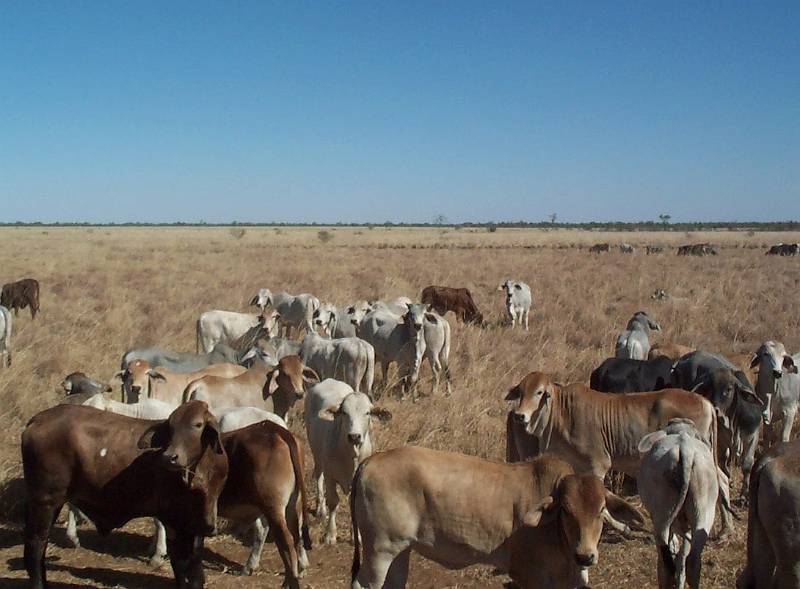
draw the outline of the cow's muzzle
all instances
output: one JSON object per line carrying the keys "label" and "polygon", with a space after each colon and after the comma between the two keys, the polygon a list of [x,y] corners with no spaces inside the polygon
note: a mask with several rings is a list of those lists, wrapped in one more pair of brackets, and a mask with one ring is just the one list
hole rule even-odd
{"label": "cow's muzzle", "polygon": [[778,379],[782,377],[782,371],[778,370],[773,370],[773,377],[776,379]]}
{"label": "cow's muzzle", "polygon": [[593,552],[587,554],[576,552],[574,556],[576,562],[579,566],[584,567],[594,566],[597,562],[597,554]]}
{"label": "cow's muzzle", "polygon": [[363,440],[362,435],[358,433],[351,433],[347,435],[348,439],[348,440],[352,445],[357,446],[361,445]]}
{"label": "cow's muzzle", "polygon": [[518,423],[522,424],[526,424],[527,422],[527,418],[525,414],[523,413],[513,412],[513,419]]}

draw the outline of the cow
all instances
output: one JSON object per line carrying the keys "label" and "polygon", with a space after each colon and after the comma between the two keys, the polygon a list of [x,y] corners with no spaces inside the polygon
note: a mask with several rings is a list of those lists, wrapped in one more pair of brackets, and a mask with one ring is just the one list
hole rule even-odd
{"label": "cow", "polygon": [[700,256],[713,255],[717,255],[716,249],[709,243],[702,243],[698,244],[689,244],[681,246],[677,249],[677,254],[682,256],[689,255]]}
{"label": "cow", "polygon": [[[410,555],[414,551],[450,569],[459,569],[475,564],[487,564],[509,574],[516,583],[535,589],[566,589],[584,585],[588,582],[587,568],[598,563],[598,544],[604,521],[625,529],[619,519],[641,526],[642,516],[628,503],[604,489],[601,480],[591,475],[576,475],[567,463],[551,456],[524,463],[504,464],[460,454],[407,446],[375,454],[361,463],[353,479],[350,501],[354,543],[352,589],[389,587],[401,589],[406,586]],[[547,534],[536,534],[536,526],[541,526]]]}
{"label": "cow", "polygon": [[797,541],[797,531],[800,527],[800,439],[789,442],[778,443],[765,452],[759,459],[751,473],[747,536],[747,563],[737,580],[736,589],[777,589],[800,587],[800,548]]}
{"label": "cow", "polygon": [[357,337],[348,338],[326,339],[313,332],[309,332],[304,338],[301,345],[300,356],[306,366],[314,370],[320,379],[333,378],[343,381],[358,391],[371,395],[374,376],[375,352],[373,346],[367,342]]}
{"label": "cow", "polygon": [[524,323],[526,331],[529,329],[529,314],[532,303],[531,291],[529,285],[523,282],[519,282],[507,280],[498,286],[498,291],[505,291],[505,295],[506,299],[505,306],[508,319],[512,327],[516,327],[517,319],[519,319],[520,326]]}
{"label": "cow", "polygon": [[134,348],[124,352],[119,369],[123,372],[127,369],[130,362],[137,359],[147,361],[152,368],[163,367],[174,372],[192,372],[206,367],[212,364],[227,363],[240,364],[243,354],[224,344],[219,344],[209,353],[199,354],[176,352],[156,347]]}
{"label": "cow", "polygon": [[288,412],[297,400],[303,398],[305,383],[315,382],[319,380],[314,371],[304,365],[298,356],[288,356],[281,359],[276,366],[258,362],[241,374],[232,378],[205,376],[190,383],[183,392],[183,401],[196,400],[204,400],[211,408],[254,406],[262,408],[275,413],[285,420]]}
{"label": "cow", "polygon": [[304,329],[309,333],[314,331],[313,314],[320,306],[319,300],[311,294],[306,293],[294,295],[284,292],[273,293],[268,289],[260,289],[256,296],[251,300],[250,304],[257,306],[263,310],[270,305],[279,314],[281,326],[286,337],[290,337],[293,329],[299,330]]}
{"label": "cow", "polygon": [[224,363],[214,364],[193,372],[174,372],[164,367],[153,368],[148,362],[142,360],[134,360],[129,363],[126,371],[114,375],[123,381],[124,388],[127,392],[126,401],[132,403],[138,402],[139,398],[149,398],[159,400],[175,406],[182,402],[184,389],[194,381],[206,376],[232,378],[246,372],[246,368],[238,364]]}
{"label": "cow", "polygon": [[61,381],[59,385],[63,391],[67,396],[78,395],[86,395],[90,396],[98,393],[111,392],[113,388],[108,384],[99,382],[89,377],[84,372],[73,372],[68,375]]}
{"label": "cow", "polygon": [[669,294],[663,289],[656,289],[651,295],[650,299],[662,302],[667,300],[671,298]]}
{"label": "cow", "polygon": [[[713,448],[717,452],[717,423],[715,410],[709,401],[697,394],[677,389],[664,389],[660,391],[618,395],[594,391],[581,384],[560,385],[538,371],[527,375],[520,384],[510,389],[504,399],[513,403],[513,418],[523,424],[526,433],[537,439],[539,452],[550,452],[564,458],[580,473],[587,472],[603,478],[611,468],[635,477],[641,463],[637,446],[642,437],[667,425],[670,419],[682,417],[692,419],[700,433],[710,440]],[[721,490],[721,511],[723,518],[723,536],[729,532],[731,511],[728,493],[728,477],[720,468],[718,472]]]}
{"label": "cow", "polygon": [[672,359],[662,356],[651,360],[637,360],[625,358],[609,358],[604,361],[591,373],[590,382],[590,388],[599,392],[622,393],[657,391],[669,387],[671,382]]}
{"label": "cow", "polygon": [[666,343],[657,343],[650,347],[648,354],[648,359],[651,360],[658,357],[663,356],[667,357],[674,361],[676,361],[682,357],[694,351],[694,348],[680,344]]}
{"label": "cow", "polygon": [[679,359],[673,367],[672,382],[674,386],[695,392],[707,398],[718,411],[719,417],[719,439],[720,463],[729,474],[729,464],[734,457],[739,457],[743,473],[743,482],[741,497],[746,500],[748,493],[748,476],[753,464],[760,434],[762,402],[756,395],[747,375],[725,357],[702,350],[697,350]]}
{"label": "cow", "polygon": [[630,244],[626,243],[623,243],[619,245],[620,252],[626,254],[633,254],[635,250],[634,246]]}
{"label": "cow", "polygon": [[651,330],[656,331],[661,331],[660,325],[648,316],[646,312],[642,311],[637,311],[628,322],[626,330],[619,335],[616,342],[615,355],[618,358],[626,358],[642,360],[646,359],[650,350],[649,334]]}
{"label": "cow", "polygon": [[645,436],[638,445],[642,458],[638,488],[642,501],[653,521],[653,532],[658,551],[658,577],[660,589],[683,589],[685,581],[693,589],[699,589],[702,552],[712,530],[719,489],[715,461],[708,443],[688,419],[673,419],[663,429]]}
{"label": "cow", "polygon": [[781,244],[774,245],[770,247],[766,254],[769,255],[792,256],[800,254],[800,244],[796,243],[779,243]]}
{"label": "cow", "polygon": [[317,488],[317,503],[316,516],[327,517],[325,543],[331,545],[336,544],[336,511],[339,501],[337,486],[349,494],[352,479],[357,465],[372,454],[371,420],[373,416],[382,421],[387,421],[392,418],[389,412],[373,405],[369,397],[362,392],[355,391],[348,384],[332,379],[327,379],[310,387],[304,406],[305,422],[307,437],[314,459],[314,477]]}
{"label": "cow", "polygon": [[[449,393],[449,367],[447,363],[449,356],[449,342],[450,328],[445,319],[431,312],[427,305],[416,303],[408,305],[405,314],[400,316],[385,310],[376,310],[366,315],[358,327],[358,336],[374,346],[376,360],[381,363],[384,387],[387,385],[388,369],[391,363],[397,363],[402,387],[401,397],[411,390],[417,382],[422,361],[427,355],[434,373],[434,392],[439,382],[439,370],[443,371],[447,380]],[[431,339],[430,352],[426,342]]]}
{"label": "cow", "polygon": [[662,253],[664,251],[664,247],[660,245],[647,245],[646,248],[646,253],[647,255],[656,254]]}
{"label": "cow", "polygon": [[[767,445],[779,440],[784,442],[788,442],[800,400],[800,377],[797,373],[800,362],[800,354],[793,357],[788,354],[782,342],[768,341],[760,346],[752,359],[751,368],[759,367],[756,385],[756,393],[764,404],[762,416],[766,429],[764,438]],[[776,422],[781,422],[781,429],[778,433]]]}
{"label": "cow", "polygon": [[0,306],[0,366],[10,367],[12,359],[11,342],[13,323],[10,311],[4,306]]}
{"label": "cow", "polygon": [[3,285],[0,295],[0,305],[13,312],[16,317],[19,310],[28,307],[30,308],[31,317],[33,320],[40,309],[39,294],[39,282],[31,278],[26,278],[15,282]]}
{"label": "cow", "polygon": [[420,301],[442,316],[451,310],[462,323],[472,323],[478,325],[484,325],[484,319],[478,309],[468,288],[455,288],[443,286],[429,286],[422,289]]}
{"label": "cow", "polygon": [[370,311],[375,310],[383,310],[402,315],[406,310],[407,306],[414,302],[409,297],[403,296],[399,296],[390,301],[374,300],[368,302],[370,309]]}
{"label": "cow", "polygon": [[331,303],[323,302],[318,309],[314,311],[312,318],[316,329],[320,329],[324,335],[330,338],[353,337],[350,335],[344,336],[339,334],[338,327],[340,320],[344,329],[351,329],[354,337],[355,333],[355,326],[346,321],[344,316],[344,312]]}
{"label": "cow", "polygon": [[196,352],[210,353],[217,344],[226,344],[237,350],[250,349],[260,337],[268,337],[275,334],[279,318],[278,314],[274,309],[264,311],[260,314],[254,314],[217,310],[207,311],[201,314],[196,323]]}
{"label": "cow", "polygon": [[594,253],[609,252],[610,250],[610,244],[606,243],[599,243],[590,247],[589,250],[590,253]]}
{"label": "cow", "polygon": [[166,421],[155,422],[130,418],[79,405],[62,404],[39,413],[29,421],[22,435],[21,445],[26,497],[24,544],[24,563],[33,589],[44,589],[46,583],[45,554],[51,528],[57,514],[65,502],[70,501],[91,519],[102,535],[138,517],[156,517],[173,531],[166,541],[177,586],[194,589],[204,586],[202,559],[203,537],[216,531],[217,502],[228,474],[228,460],[220,439],[217,422],[204,403],[196,402],[178,407]]}

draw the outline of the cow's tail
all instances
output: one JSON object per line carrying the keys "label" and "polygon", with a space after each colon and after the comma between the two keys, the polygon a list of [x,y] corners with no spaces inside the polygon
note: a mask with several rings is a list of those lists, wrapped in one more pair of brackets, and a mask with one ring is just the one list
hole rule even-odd
{"label": "cow's tail", "polygon": [[200,353],[201,337],[201,324],[202,316],[196,321],[196,353],[198,354]]}
{"label": "cow's tail", "polygon": [[366,366],[362,382],[364,392],[372,399],[372,389],[374,381],[375,357],[374,347],[370,344],[361,346],[366,356]]}
{"label": "cow's tail", "polygon": [[442,347],[439,352],[439,360],[444,372],[445,378],[448,383],[451,379],[451,375],[449,365],[449,359],[451,340],[451,331],[449,323],[444,318],[442,319],[443,325],[444,341]]}
{"label": "cow's tail", "polygon": [[301,532],[303,545],[307,551],[312,549],[312,544],[309,532],[308,524],[310,520],[307,492],[304,476],[303,460],[297,439],[289,430],[279,425],[269,421],[261,422],[272,428],[288,446],[295,478],[300,491],[302,515],[302,519]]}
{"label": "cow's tail", "polygon": [[350,496],[350,509],[354,549],[353,561],[351,568],[351,583],[355,583],[358,574],[361,567],[361,541],[356,514],[356,498],[358,494],[358,489],[363,471],[364,467],[369,459],[361,462],[355,471],[351,485]]}

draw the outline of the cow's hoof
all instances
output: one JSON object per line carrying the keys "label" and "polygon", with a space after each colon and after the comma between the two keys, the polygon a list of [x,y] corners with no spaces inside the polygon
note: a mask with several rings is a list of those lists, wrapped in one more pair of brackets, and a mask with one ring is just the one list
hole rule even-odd
{"label": "cow's hoof", "polygon": [[326,535],[324,539],[324,544],[332,546],[337,544],[337,539],[335,535],[331,536],[332,535]]}
{"label": "cow's hoof", "polygon": [[241,571],[241,575],[244,576],[251,576],[256,569],[257,571],[257,567],[253,567],[248,564],[247,564],[245,565],[244,565]]}
{"label": "cow's hoof", "polygon": [[81,546],[80,541],[77,539],[69,539],[69,541],[73,548],[80,548]]}
{"label": "cow's hoof", "polygon": [[160,555],[153,555],[149,560],[149,566],[154,569],[159,569],[163,566],[165,561],[165,557]]}

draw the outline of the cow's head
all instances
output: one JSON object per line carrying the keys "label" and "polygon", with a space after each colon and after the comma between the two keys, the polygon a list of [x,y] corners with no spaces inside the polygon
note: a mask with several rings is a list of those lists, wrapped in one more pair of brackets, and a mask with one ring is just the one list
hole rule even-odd
{"label": "cow's head", "polygon": [[262,311],[272,304],[272,294],[270,290],[266,288],[260,288],[257,293],[251,300],[249,304],[252,306],[256,306],[262,310]]}
{"label": "cow's head", "polygon": [[758,365],[757,394],[763,401],[764,408],[762,414],[765,424],[769,425],[772,417],[772,403],[777,383],[777,379],[781,378],[784,371],[788,373],[797,373],[798,369],[792,357],[786,353],[786,349],[782,343],[773,341],[767,341],[761,345],[755,354],[750,364],[751,370]]}
{"label": "cow's head", "polygon": [[118,374],[126,386],[129,393],[128,403],[137,403],[142,398],[150,398],[153,394],[153,381],[159,381],[166,382],[167,378],[160,372],[156,369],[152,368],[147,361],[137,359],[132,361],[128,365],[127,370]]}
{"label": "cow's head", "polygon": [[68,395],[79,393],[89,393],[93,394],[105,392],[110,392],[113,388],[108,384],[99,382],[89,377],[84,372],[73,372],[65,377],[59,385],[64,392]]}
{"label": "cow's head", "polygon": [[716,408],[724,414],[729,416],[737,396],[744,401],[762,406],[765,404],[760,400],[750,386],[743,381],[747,379],[742,373],[739,379],[733,370],[726,368],[718,368],[699,380],[696,385],[692,388],[692,392],[702,393],[712,404]]}
{"label": "cow's head", "polygon": [[621,527],[620,521],[641,527],[645,524],[642,516],[633,506],[604,488],[602,480],[592,475],[576,475],[572,474],[562,478],[552,495],[546,498],[525,515],[524,525],[536,526],[553,522],[560,527],[566,547],[579,567],[590,567],[598,563],[598,546],[604,522],[608,522]]}
{"label": "cow's head", "polygon": [[365,316],[373,310],[373,306],[369,302],[361,300],[349,306],[345,310],[345,320],[356,327],[358,327]]}
{"label": "cow's head", "polygon": [[305,384],[319,382],[319,377],[313,369],[304,365],[299,356],[291,355],[280,359],[277,365],[267,373],[266,381],[262,392],[264,400],[271,396],[276,414],[284,418],[295,402],[305,396]]}
{"label": "cow's head", "polygon": [[263,335],[259,334],[259,338],[264,337],[270,338],[277,334],[280,318],[280,314],[274,309],[268,309],[261,312],[258,325],[260,328]]}
{"label": "cow's head", "polygon": [[552,376],[538,371],[534,371],[525,376],[520,383],[510,389],[504,399],[507,401],[516,403],[512,410],[514,419],[519,423],[524,425],[528,433],[532,433],[533,421],[533,416],[549,402],[554,392],[559,385],[553,381]]}
{"label": "cow's head", "polygon": [[330,303],[322,303],[319,308],[315,310],[312,316],[313,322],[316,328],[320,328],[327,336],[332,337],[338,321],[338,312],[335,306]]}
{"label": "cow's head", "polygon": [[371,418],[375,417],[382,421],[387,421],[391,419],[391,413],[387,410],[374,406],[366,394],[359,392],[354,392],[345,396],[340,403],[324,408],[319,414],[320,418],[326,420],[340,420],[340,428],[346,436],[347,440],[353,447],[358,452],[364,443],[369,441],[370,426]]}
{"label": "cow's head", "polygon": [[407,303],[407,310],[403,317],[404,322],[411,336],[415,339],[422,331],[427,314],[429,320],[435,322],[436,318],[430,312],[430,306],[422,303]]}
{"label": "cow's head", "polygon": [[646,312],[642,311],[636,311],[629,322],[629,329],[631,329],[634,323],[640,325],[645,332],[651,330],[660,332],[661,328],[658,323],[648,316]]}

